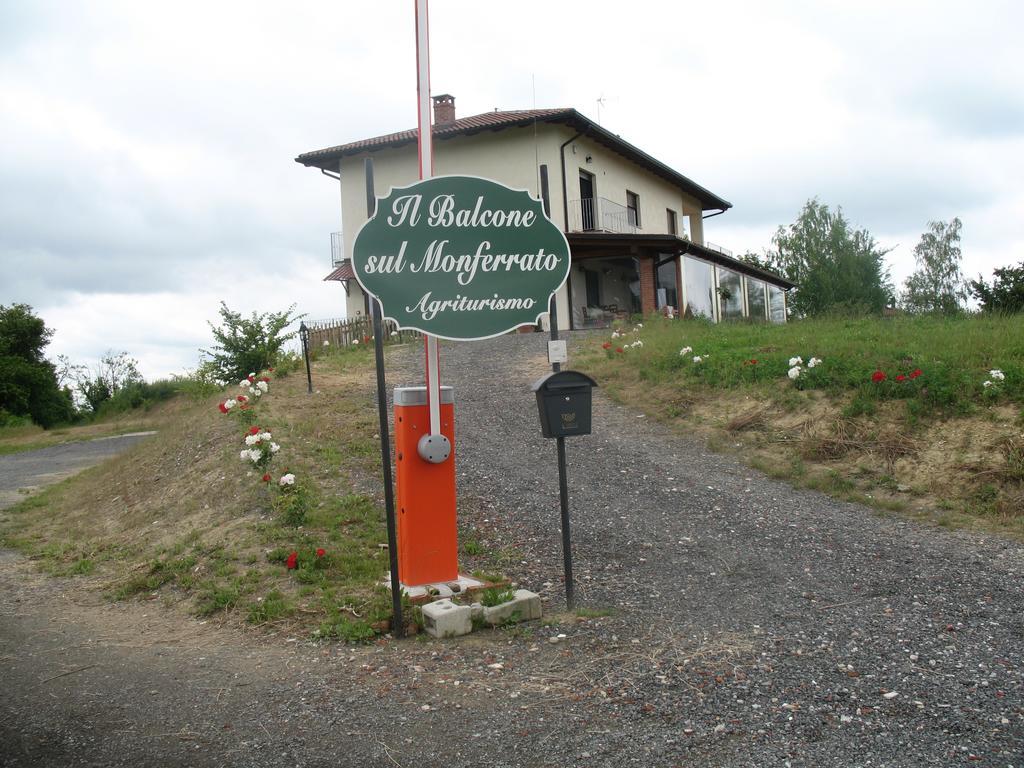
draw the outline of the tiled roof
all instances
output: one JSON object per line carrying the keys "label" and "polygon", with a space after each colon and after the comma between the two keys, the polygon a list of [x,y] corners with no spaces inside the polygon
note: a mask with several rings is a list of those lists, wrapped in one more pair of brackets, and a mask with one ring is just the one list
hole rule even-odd
{"label": "tiled roof", "polygon": [[[536,120],[542,122],[558,115],[570,116],[575,110],[564,109],[550,109],[507,111],[495,111],[458,119],[450,125],[433,126],[433,135],[439,138],[472,133],[487,129],[495,130],[510,127],[529,124]],[[319,165],[318,160],[339,158],[346,155],[356,154],[362,151],[393,147],[416,142],[417,138],[417,129],[410,129],[399,132],[357,141],[324,149],[312,151],[299,156],[296,161],[305,165]]]}
{"label": "tiled roof", "polygon": [[330,273],[324,279],[324,281],[345,281],[356,278],[355,277],[350,261],[346,259]]}
{"label": "tiled roof", "polygon": [[[725,210],[732,207],[731,203],[718,196],[599,125],[572,108],[557,108],[490,112],[459,119],[449,125],[433,126],[433,137],[442,140],[486,131],[531,125],[536,122],[564,124],[578,131],[580,135],[603,145],[674,184],[700,201],[704,210],[720,209]],[[417,142],[417,129],[403,131],[304,153],[295,158],[299,164],[337,172],[337,161],[342,157],[397,147]]]}

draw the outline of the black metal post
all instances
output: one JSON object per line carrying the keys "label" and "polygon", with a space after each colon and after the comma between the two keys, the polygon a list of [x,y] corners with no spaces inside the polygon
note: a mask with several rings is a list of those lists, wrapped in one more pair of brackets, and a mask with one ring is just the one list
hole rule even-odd
{"label": "black metal post", "polygon": [[563,562],[565,574],[565,587],[567,607],[572,611],[575,607],[574,587],[571,543],[569,507],[566,462],[565,437],[557,437],[557,442],[561,520],[563,557]]}
{"label": "black metal post", "polygon": [[392,632],[397,637],[403,637],[404,631],[401,598],[401,586],[398,569],[398,555],[397,532],[393,488],[385,374],[383,342],[383,326],[380,302],[374,299],[372,305],[374,343],[377,377],[377,391],[382,470],[385,500],[393,613]]}
{"label": "black metal post", "polygon": [[[398,567],[398,547],[392,472],[383,343],[384,333],[381,303],[376,299],[370,299],[371,308],[376,370],[380,444],[386,513],[393,615],[391,628],[394,637],[404,637],[401,582]],[[366,194],[367,216],[371,218],[375,214],[376,202],[374,192],[373,162],[371,158],[364,158],[364,167]]]}
{"label": "black metal post", "polygon": [[310,361],[308,343],[309,331],[303,320],[300,324],[299,333],[302,345],[307,375],[308,393],[312,394],[313,390],[312,386]]}
{"label": "black metal post", "polygon": [[[574,611],[575,603],[570,524],[565,443],[565,437],[557,437],[557,460],[558,464],[561,520],[563,559],[567,608]],[[553,293],[549,301],[549,323],[551,340],[556,342],[559,338],[556,297]],[[560,363],[552,363],[553,372],[561,371]]]}

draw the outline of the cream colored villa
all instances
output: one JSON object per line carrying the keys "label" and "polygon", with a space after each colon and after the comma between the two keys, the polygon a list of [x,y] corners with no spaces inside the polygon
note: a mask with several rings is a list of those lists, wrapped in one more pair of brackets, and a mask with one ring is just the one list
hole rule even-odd
{"label": "cream colored villa", "polygon": [[[572,109],[497,111],[456,120],[453,96],[434,96],[434,174],[469,174],[490,178],[540,197],[551,220],[563,228],[570,245],[572,263],[569,279],[556,296],[559,327],[576,329],[605,326],[620,318],[659,311],[674,315],[707,317],[713,320],[748,318],[786,322],[786,292],[795,284],[733,258],[729,252],[704,240],[704,220],[727,211],[731,204]],[[373,157],[374,185],[379,194],[417,180],[417,146],[415,129],[301,154],[295,161],[340,179],[342,231],[331,235],[335,270],[325,279],[342,281],[346,292],[346,313],[349,318],[368,314],[368,303],[352,272],[350,261],[354,236],[367,217],[363,158]]]}

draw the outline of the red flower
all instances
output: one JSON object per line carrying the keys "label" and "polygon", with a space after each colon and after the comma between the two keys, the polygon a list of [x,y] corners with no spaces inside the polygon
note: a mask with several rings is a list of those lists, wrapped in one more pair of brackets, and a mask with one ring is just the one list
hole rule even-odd
{"label": "red flower", "polygon": [[254,382],[254,376],[250,375],[248,377],[247,375],[247,380],[251,382]]}
{"label": "red flower", "polygon": [[316,551],[316,556],[319,558],[325,557],[326,553],[325,549],[319,547]]}
{"label": "red flower", "polygon": [[371,341],[371,337],[369,336],[364,336],[363,341],[364,345],[365,343],[369,343]]}
{"label": "red flower", "polygon": [[615,353],[624,353],[624,349],[621,347],[617,347],[615,351],[617,352]]}
{"label": "red flower", "polygon": [[268,368],[269,373],[270,372],[273,372],[275,370],[272,366],[271,368]]}
{"label": "red flower", "polygon": [[228,410],[225,404],[226,400],[225,402],[221,402],[218,406],[218,410],[219,409],[221,413],[228,413]]}
{"label": "red flower", "polygon": [[902,374],[900,374],[896,376],[896,381],[901,382],[905,381],[907,377]]}
{"label": "red flower", "polygon": [[262,481],[264,482],[268,482],[272,479],[269,473],[262,475]]}
{"label": "red flower", "polygon": [[248,398],[243,395],[239,395],[235,398],[238,402],[243,403],[247,402]]}
{"label": "red flower", "polygon": [[289,555],[287,559],[286,564],[287,569],[292,570],[297,569],[297,552],[293,551]]}
{"label": "red flower", "polygon": [[265,376],[260,378],[261,381],[269,383],[270,382],[270,378]]}
{"label": "red flower", "polygon": [[755,359],[749,359],[751,360],[744,361],[744,365],[752,365],[756,366],[759,362]]}
{"label": "red flower", "polygon": [[606,350],[611,349],[612,345],[611,342],[606,341],[602,344],[602,348]]}
{"label": "red flower", "polygon": [[257,435],[260,431],[260,427],[256,426],[254,426],[249,429],[248,434],[251,435]]}
{"label": "red flower", "polygon": [[876,370],[871,376],[871,380],[875,383],[880,383],[886,380],[886,374],[880,370]]}
{"label": "red flower", "polygon": [[909,378],[913,379],[917,378],[923,374],[922,370],[918,368],[913,371],[909,376]]}

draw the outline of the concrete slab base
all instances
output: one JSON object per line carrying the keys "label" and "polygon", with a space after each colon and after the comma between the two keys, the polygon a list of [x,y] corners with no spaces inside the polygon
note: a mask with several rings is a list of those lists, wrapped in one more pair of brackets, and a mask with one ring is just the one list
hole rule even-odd
{"label": "concrete slab base", "polygon": [[541,596],[524,589],[515,590],[512,600],[493,607],[482,606],[482,619],[488,625],[495,626],[507,623],[511,621],[525,621],[541,618]]}
{"label": "concrete slab base", "polygon": [[469,634],[472,630],[471,608],[466,605],[459,605],[446,598],[423,605],[422,612],[425,632],[436,638],[449,638]]}
{"label": "concrete slab base", "polygon": [[[480,580],[462,574],[454,581],[412,586],[401,584],[402,592],[414,603],[419,603],[440,598],[450,598],[455,595],[476,591],[492,585]],[[390,572],[381,583],[390,589]]]}

